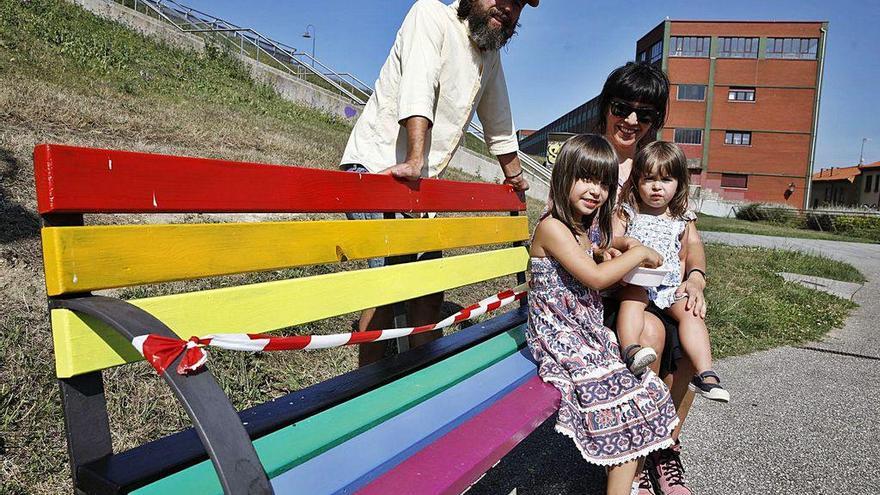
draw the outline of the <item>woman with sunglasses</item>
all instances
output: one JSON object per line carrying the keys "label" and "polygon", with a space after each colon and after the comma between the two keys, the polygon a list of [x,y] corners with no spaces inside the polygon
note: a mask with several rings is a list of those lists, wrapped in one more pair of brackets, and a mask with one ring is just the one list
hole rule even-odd
{"label": "woman with sunglasses", "polygon": [[[595,132],[604,135],[616,150],[619,161],[619,187],[629,180],[634,155],[640,148],[656,139],[665,121],[669,91],[669,82],[665,74],[653,65],[630,62],[614,70],[609,76],[599,97],[599,116]],[[650,366],[669,386],[680,420],[679,428],[672,434],[677,443],[673,447],[656,452],[648,457],[639,482],[640,494],[655,494],[650,477],[656,482],[664,495],[691,495],[684,481],[678,436],[693,399],[693,393],[687,388],[695,371],[693,366],[684,354],[679,342],[677,323],[661,312],[646,314],[645,326],[640,344],[644,347],[651,347],[662,357]],[[705,318],[706,307],[704,296],[706,262],[703,244],[695,228],[686,234],[685,261],[685,280],[676,292],[688,295],[687,309],[697,315]],[[614,329],[618,303],[609,298],[605,300],[606,326]]]}

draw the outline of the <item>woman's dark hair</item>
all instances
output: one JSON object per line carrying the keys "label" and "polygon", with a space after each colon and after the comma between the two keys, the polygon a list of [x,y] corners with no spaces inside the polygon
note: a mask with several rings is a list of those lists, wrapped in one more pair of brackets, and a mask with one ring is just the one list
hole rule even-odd
{"label": "woman's dark hair", "polygon": [[[619,164],[617,155],[613,147],[603,136],[596,134],[583,134],[573,136],[566,141],[559,152],[552,173],[549,197],[550,214],[568,227],[575,236],[587,234],[595,219],[601,235],[600,248],[607,248],[610,244],[612,236],[612,217],[618,184],[618,172]],[[575,220],[569,198],[572,187],[577,180],[591,180],[599,182],[608,188],[608,199],[593,214],[583,218],[579,224]]]}
{"label": "woman's dark hair", "polygon": [[656,139],[656,134],[664,125],[666,117],[669,93],[669,81],[664,72],[651,64],[643,63],[629,62],[623,66],[617,68],[609,75],[598,98],[599,112],[594,132],[602,135],[606,134],[607,116],[612,99],[616,98],[622,100],[652,105],[658,113],[658,117],[645,137],[639,142],[638,146]]}
{"label": "woman's dark hair", "polygon": [[642,178],[655,176],[675,178],[678,182],[676,193],[668,205],[669,215],[675,218],[682,218],[687,211],[689,195],[689,174],[686,157],[680,147],[673,143],[664,141],[655,141],[644,146],[634,157],[630,180],[626,183],[621,191],[620,202],[630,205],[635,211],[639,211],[639,199],[638,188]]}

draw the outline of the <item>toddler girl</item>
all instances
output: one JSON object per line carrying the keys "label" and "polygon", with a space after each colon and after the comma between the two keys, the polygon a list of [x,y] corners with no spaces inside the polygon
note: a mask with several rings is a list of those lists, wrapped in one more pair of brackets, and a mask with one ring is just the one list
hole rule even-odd
{"label": "toddler girl", "polygon": [[603,307],[599,291],[615,284],[631,269],[639,265],[656,266],[663,262],[657,252],[631,241],[615,243],[617,248],[626,251],[613,259],[598,265],[593,260],[589,230],[594,220],[600,233],[600,247],[609,248],[612,238],[612,213],[617,186],[618,161],[615,151],[603,137],[596,135],[578,135],[569,139],[561,149],[552,172],[549,207],[537,226],[531,244],[531,290],[528,299],[529,312],[527,342],[538,364],[539,375],[560,390],[562,397],[555,430],[571,437],[586,461],[608,468],[607,494],[627,494],[639,488],[633,482],[637,467],[649,453],[672,445],[671,433],[679,421],[667,388],[655,374],[648,372],[637,378],[623,364],[615,333],[603,325]]}
{"label": "toddler girl", "polygon": [[640,374],[657,356],[651,348],[639,348],[638,343],[644,324],[644,312],[650,303],[664,311],[679,323],[679,336],[683,350],[693,363],[697,372],[689,387],[696,393],[711,400],[729,402],[729,394],[720,384],[720,377],[713,371],[709,336],[704,319],[686,310],[686,298],[677,298],[675,294],[679,285],[689,274],[682,276],[682,241],[694,227],[695,215],[688,211],[688,176],[687,161],[681,149],[673,143],[658,141],[643,147],[635,156],[630,179],[624,186],[620,196],[621,204],[614,219],[614,232],[616,236],[627,236],[660,253],[665,260],[661,268],[670,272],[658,287],[647,288],[631,285],[620,290],[621,303],[617,323],[617,332],[623,349],[623,357],[634,374]]}

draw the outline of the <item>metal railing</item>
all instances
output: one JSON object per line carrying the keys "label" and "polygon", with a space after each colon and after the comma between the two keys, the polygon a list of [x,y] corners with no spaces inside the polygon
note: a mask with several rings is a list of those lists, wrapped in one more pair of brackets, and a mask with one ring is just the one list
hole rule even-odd
{"label": "metal railing", "polygon": [[372,92],[369,86],[348,73],[338,73],[308,53],[269,38],[251,28],[244,28],[217,17],[182,4],[174,0],[112,0],[136,11],[164,21],[174,26],[181,32],[198,36],[208,41],[269,66],[286,72],[293,76],[340,95],[360,105],[364,105]]}
{"label": "metal railing", "polygon": [[[524,152],[518,150],[518,158],[520,159],[521,165],[526,171],[530,173],[534,180],[540,182],[549,187],[551,174],[550,169],[546,167]],[[482,128],[478,123],[471,122],[468,132],[473,135],[483,140],[485,139]]]}
{"label": "metal railing", "polygon": [[[287,72],[293,76],[336,93],[360,105],[364,105],[374,91],[370,86],[348,72],[337,72],[308,53],[269,38],[253,29],[240,27],[225,20],[182,4],[174,0],[108,0],[169,23],[184,33],[195,35],[261,63]],[[520,150],[518,156],[524,169],[537,181],[549,186],[550,170]],[[467,132],[484,141],[482,127],[472,121]]]}

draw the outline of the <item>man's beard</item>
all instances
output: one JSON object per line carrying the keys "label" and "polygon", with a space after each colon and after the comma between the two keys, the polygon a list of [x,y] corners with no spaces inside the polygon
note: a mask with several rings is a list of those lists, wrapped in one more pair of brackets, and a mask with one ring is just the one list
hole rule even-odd
{"label": "man's beard", "polygon": [[490,24],[494,7],[489,10],[480,10],[479,0],[460,0],[457,14],[460,19],[467,19],[469,24],[470,36],[476,45],[482,50],[498,50],[507,44],[512,37],[516,32],[516,24],[508,21],[499,29],[494,29]]}

